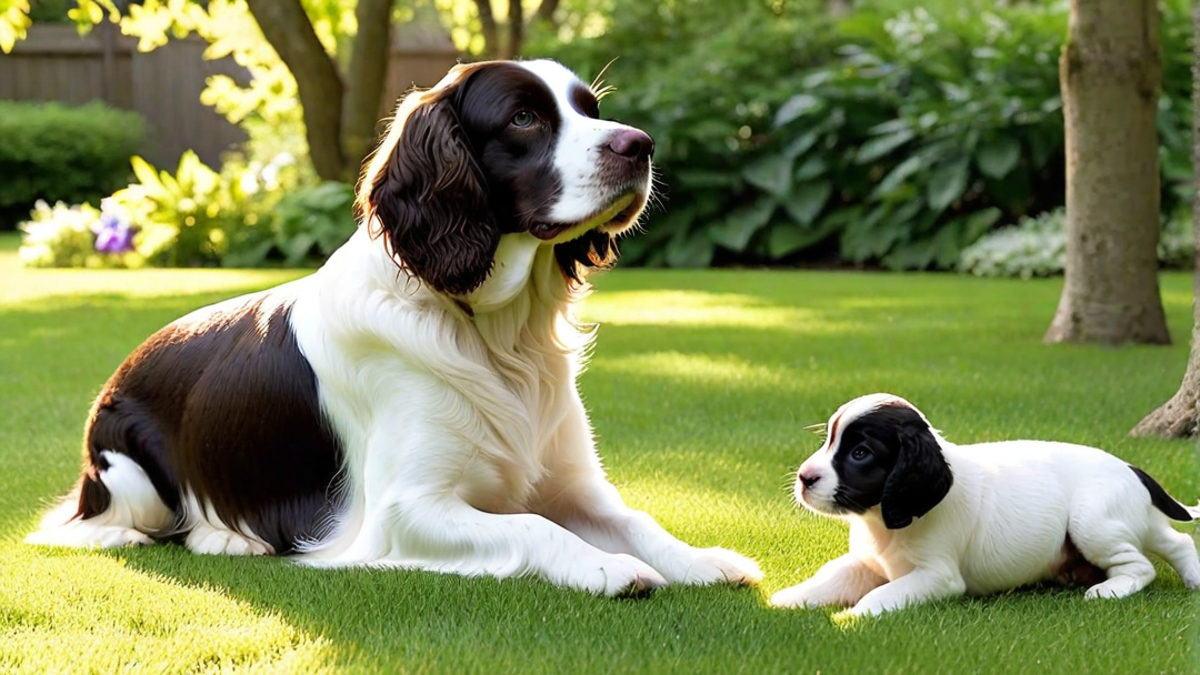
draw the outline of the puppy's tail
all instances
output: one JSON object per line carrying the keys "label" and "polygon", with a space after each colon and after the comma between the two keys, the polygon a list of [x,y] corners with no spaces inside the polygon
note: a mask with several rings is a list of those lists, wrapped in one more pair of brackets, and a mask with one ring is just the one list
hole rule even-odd
{"label": "puppy's tail", "polygon": [[1137,467],[1129,465],[1131,470],[1136,474],[1149,493],[1152,505],[1171,519],[1184,522],[1189,522],[1200,519],[1200,504],[1194,507],[1187,507],[1174,498],[1151,476]]}

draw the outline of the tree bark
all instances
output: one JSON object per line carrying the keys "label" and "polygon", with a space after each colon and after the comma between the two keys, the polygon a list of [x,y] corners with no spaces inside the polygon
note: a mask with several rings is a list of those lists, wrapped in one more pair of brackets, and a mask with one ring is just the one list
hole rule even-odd
{"label": "tree bark", "polygon": [[[1172,438],[1200,438],[1200,202],[1193,212],[1193,232],[1196,245],[1194,267],[1194,319],[1189,360],[1183,380],[1177,393],[1168,401],[1141,421],[1130,433],[1134,436],[1160,436]],[[1194,41],[1193,84],[1193,167],[1200,167],[1200,3],[1193,3],[1192,12]],[[1200,196],[1200,171],[1195,171],[1194,194]]]}
{"label": "tree bark", "polygon": [[1160,231],[1159,177],[1156,117],[1161,75],[1160,17],[1156,0],[1071,0],[1068,42],[1060,59],[1060,78],[1063,95],[1067,165],[1067,252],[1065,281],[1059,306],[1045,338],[1046,342],[1092,342],[1111,345],[1126,343],[1170,344],[1158,283],[1157,245]]}
{"label": "tree bark", "polygon": [[324,50],[299,0],[247,0],[247,5],[266,39],[276,51],[297,82],[298,94],[303,111],[310,157],[317,175],[324,180],[340,180],[344,178],[344,159],[341,143],[343,85],[335,63]]}
{"label": "tree bark", "polygon": [[342,180],[352,184],[357,180],[363,159],[371,150],[377,138],[376,128],[388,65],[391,35],[391,15],[393,0],[359,0],[355,12],[358,28],[353,44],[346,79],[346,89],[342,107],[341,145],[343,157]]}
{"label": "tree bark", "polygon": [[536,11],[532,21],[536,22],[545,22],[552,26],[558,26],[555,14],[560,4],[560,0],[543,0]]}
{"label": "tree bark", "polygon": [[481,30],[484,40],[483,56],[493,58],[499,54],[499,32],[490,0],[475,0],[476,7],[481,21]]}
{"label": "tree bark", "polygon": [[514,58],[519,54],[523,43],[525,23],[522,4],[520,0],[509,0],[508,27],[509,38],[503,58],[510,59]]}

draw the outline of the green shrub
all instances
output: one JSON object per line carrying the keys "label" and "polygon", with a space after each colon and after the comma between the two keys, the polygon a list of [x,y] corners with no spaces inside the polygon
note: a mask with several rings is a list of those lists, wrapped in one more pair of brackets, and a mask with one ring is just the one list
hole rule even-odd
{"label": "green shrub", "polygon": [[175,172],[160,171],[135,155],[131,164],[138,180],[103,200],[101,211],[87,205],[50,207],[39,201],[30,220],[20,225],[25,234],[20,257],[29,266],[85,267],[204,266],[246,267],[281,263],[294,266],[328,256],[356,230],[353,208],[353,186],[344,183],[300,184],[302,172],[291,156],[284,152],[265,163],[231,157],[218,173],[202,163],[193,152],[184,153]]}
{"label": "green shrub", "polygon": [[271,259],[281,258],[284,265],[295,266],[313,259],[322,259],[329,256],[355,232],[357,225],[353,211],[354,185],[330,181],[311,186],[297,187],[283,194],[270,212],[265,225],[260,230],[265,235],[257,241],[249,241],[229,252],[222,261],[225,266],[246,267],[258,266]]}
{"label": "green shrub", "polygon": [[73,109],[57,103],[0,102],[0,229],[12,229],[17,222],[24,219],[37,201],[96,204],[100,199],[128,182],[130,175],[130,157],[138,151],[145,134],[144,120],[135,113],[116,110],[96,101]]}
{"label": "green shrub", "polygon": [[[622,4],[603,38],[541,47],[586,73],[597,73],[614,54],[632,54],[613,63],[606,78],[618,86],[601,104],[605,115],[639,126],[655,137],[659,190],[666,209],[650,214],[643,234],[622,242],[623,259],[630,264],[685,266],[797,263],[833,255],[853,263],[880,263],[891,268],[954,267],[961,250],[992,228],[1064,203],[1063,125],[1057,63],[1066,31],[1066,3],[996,6],[981,12],[979,3],[933,14],[919,9],[884,14],[859,10],[838,23],[786,3],[730,3],[724,16],[713,7],[695,16],[693,2],[666,8],[660,3]],[[1159,114],[1164,218],[1190,202],[1190,21],[1186,1],[1163,2],[1164,82]]]}

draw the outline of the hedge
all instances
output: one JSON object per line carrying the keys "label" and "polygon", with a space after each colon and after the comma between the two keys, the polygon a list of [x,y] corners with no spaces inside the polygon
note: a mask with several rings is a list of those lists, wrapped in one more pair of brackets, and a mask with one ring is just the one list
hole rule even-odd
{"label": "hedge", "polygon": [[146,126],[142,117],[136,113],[117,110],[96,101],[75,108],[55,103],[0,101],[0,229],[14,229],[17,223],[26,218],[37,200],[75,204],[86,202],[96,204],[102,198],[128,183],[131,177],[130,157],[139,151],[146,133]]}

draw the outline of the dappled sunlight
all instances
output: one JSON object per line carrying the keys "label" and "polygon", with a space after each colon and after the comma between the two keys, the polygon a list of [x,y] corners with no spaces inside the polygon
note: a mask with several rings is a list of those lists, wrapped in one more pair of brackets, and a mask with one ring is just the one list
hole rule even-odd
{"label": "dappled sunlight", "polygon": [[755,558],[765,573],[762,590],[767,593],[798,582],[815,571],[823,563],[845,553],[848,547],[846,525],[833,519],[820,517],[795,506],[789,494],[782,487],[777,494],[766,498],[749,498],[742,491],[707,488],[666,476],[636,478],[618,485],[621,494],[630,506],[648,513],[673,534],[693,545],[701,547],[716,546],[733,549]]}
{"label": "dappled sunlight", "polygon": [[593,361],[589,369],[596,372],[643,376],[649,373],[658,378],[670,378],[684,381],[726,385],[739,384],[758,387],[769,386],[784,386],[795,377],[786,369],[776,366],[770,367],[752,362],[732,354],[717,356],[695,353],[682,353],[674,351],[639,353],[626,356],[609,356]]}
{"label": "dappled sunlight", "polygon": [[333,645],[324,637],[310,635],[271,612],[258,609],[214,587],[192,587],[129,567],[123,558],[107,554],[37,548],[17,543],[2,543],[0,555],[6,562],[0,572],[0,669],[7,673],[39,673],[114,672],[129,673],[196,672],[312,673],[332,671]]}
{"label": "dappled sunlight", "polygon": [[608,325],[662,325],[784,329],[798,333],[820,334],[841,333],[866,327],[856,322],[832,320],[818,311],[797,307],[773,305],[756,296],[730,293],[716,293],[686,290],[663,290],[659,291],[615,291],[596,294],[587,299],[583,313],[584,319]]}
{"label": "dappled sunlight", "polygon": [[0,306],[64,295],[118,295],[142,298],[162,297],[227,291],[233,292],[251,288],[264,288],[309,274],[311,270],[215,269],[144,269],[140,270],[32,269],[22,267],[14,252],[0,250],[0,277],[6,281],[0,288]]}

